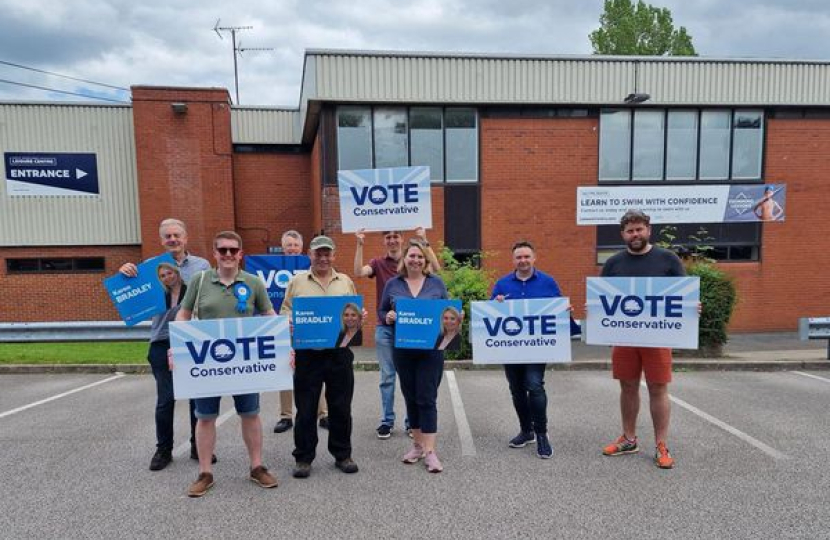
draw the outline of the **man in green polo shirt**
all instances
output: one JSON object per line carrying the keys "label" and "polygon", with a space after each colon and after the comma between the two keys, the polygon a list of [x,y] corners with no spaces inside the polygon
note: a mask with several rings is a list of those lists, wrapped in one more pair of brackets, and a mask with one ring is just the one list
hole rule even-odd
{"label": "man in green polo shirt", "polygon": [[[294,431],[295,449],[292,453],[297,462],[292,475],[296,478],[306,478],[310,475],[311,464],[315,457],[318,440],[316,419],[318,401],[325,383],[329,414],[329,428],[328,449],[335,459],[335,466],[344,473],[357,473],[358,467],[352,458],[351,436],[352,428],[351,408],[354,389],[353,354],[349,348],[295,350],[294,397],[297,410]],[[333,269],[335,244],[328,236],[316,236],[308,246],[312,266],[309,272],[296,275],[290,280],[281,308],[280,314],[291,316],[294,298],[304,296],[345,296],[357,294],[353,282],[347,275]]]}
{"label": "man in green polo shirt", "polygon": [[[240,269],[243,254],[241,237],[233,231],[225,231],[215,235],[213,252],[217,267],[194,275],[175,321],[188,321],[194,316],[204,320],[229,318],[250,317],[256,312],[264,316],[276,316],[263,281],[256,276]],[[199,457],[199,475],[188,491],[189,497],[202,497],[214,484],[211,459],[216,443],[216,419],[219,413],[220,397],[196,398],[196,441]],[[250,480],[265,488],[277,488],[277,481],[262,464],[262,427],[259,415],[259,394],[233,395],[236,411],[240,417],[243,437],[250,459]]]}

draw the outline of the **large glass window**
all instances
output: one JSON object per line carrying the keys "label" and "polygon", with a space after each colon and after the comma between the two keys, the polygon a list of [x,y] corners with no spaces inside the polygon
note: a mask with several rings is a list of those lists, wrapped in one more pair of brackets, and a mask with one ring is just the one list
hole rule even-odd
{"label": "large glass window", "polygon": [[394,167],[425,165],[430,167],[430,174],[433,182],[478,182],[478,112],[475,108],[396,107],[342,106],[337,108],[337,162],[339,170]]}
{"label": "large glass window", "polygon": [[374,111],[374,132],[375,168],[401,167],[407,166],[409,160],[407,126],[407,112],[405,108],[376,107]]}
{"label": "large glass window", "polygon": [[410,113],[411,165],[416,166],[422,165],[429,166],[432,182],[439,182],[444,180],[444,151],[443,128],[443,112],[441,108],[424,108],[412,107]]}
{"label": "large glass window", "polygon": [[338,126],[337,130],[338,148],[338,169],[347,170],[367,169],[372,168],[373,157],[372,152],[372,132],[371,107],[339,107],[337,113]]}
{"label": "large glass window", "polygon": [[697,149],[697,127],[698,113],[695,111],[669,110],[667,121],[666,180],[692,180],[696,178]]}
{"label": "large glass window", "polygon": [[628,180],[630,176],[631,110],[606,110],[602,112],[601,121],[599,160],[599,179],[604,180]]}
{"label": "large glass window", "polygon": [[599,160],[599,178],[601,182],[706,180],[711,181],[762,180],[764,112],[760,110],[703,109],[697,110],[643,108],[639,109],[604,109],[600,115]]}
{"label": "large glass window", "polygon": [[663,174],[664,126],[664,112],[660,110],[637,110],[634,114],[633,167],[632,176],[634,180],[662,180]]}

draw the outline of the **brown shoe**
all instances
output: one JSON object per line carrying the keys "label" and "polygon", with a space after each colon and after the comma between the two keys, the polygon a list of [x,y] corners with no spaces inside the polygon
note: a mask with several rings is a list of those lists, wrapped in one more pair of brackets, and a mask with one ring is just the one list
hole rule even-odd
{"label": "brown shoe", "polygon": [[200,473],[197,479],[190,487],[188,491],[188,496],[194,498],[203,496],[214,484],[214,479],[212,473]]}
{"label": "brown shoe", "polygon": [[277,480],[269,473],[266,467],[261,465],[251,470],[249,479],[264,488],[276,488],[278,484]]}

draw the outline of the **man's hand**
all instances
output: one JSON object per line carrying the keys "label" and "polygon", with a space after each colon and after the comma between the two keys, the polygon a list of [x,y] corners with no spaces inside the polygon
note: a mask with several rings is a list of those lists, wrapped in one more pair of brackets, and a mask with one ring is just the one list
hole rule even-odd
{"label": "man's hand", "polygon": [[172,348],[168,349],[167,353],[168,361],[168,366],[170,372],[174,371],[174,366],[173,353]]}
{"label": "man's hand", "polygon": [[418,227],[415,231],[415,236],[423,243],[428,245],[428,241],[426,235],[426,230],[422,227]]}
{"label": "man's hand", "polygon": [[127,277],[137,277],[137,266],[132,263],[125,263],[119,268],[119,272]]}
{"label": "man's hand", "polygon": [[357,245],[359,246],[363,246],[365,241],[365,229],[361,227],[355,234],[357,241]]}

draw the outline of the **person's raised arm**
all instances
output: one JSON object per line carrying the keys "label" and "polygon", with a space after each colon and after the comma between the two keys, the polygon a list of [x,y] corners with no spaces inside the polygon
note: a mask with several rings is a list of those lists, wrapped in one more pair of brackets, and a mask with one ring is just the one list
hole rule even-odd
{"label": "person's raised arm", "polygon": [[415,231],[415,235],[420,240],[422,245],[424,248],[424,252],[428,261],[435,272],[439,272],[441,269],[440,263],[426,236],[426,230],[422,227],[418,227]]}
{"label": "person's raised arm", "polygon": [[357,241],[356,246],[354,262],[354,277],[369,277],[373,274],[372,266],[363,264],[363,247],[365,240],[365,230],[361,228],[356,233],[356,237]]}

